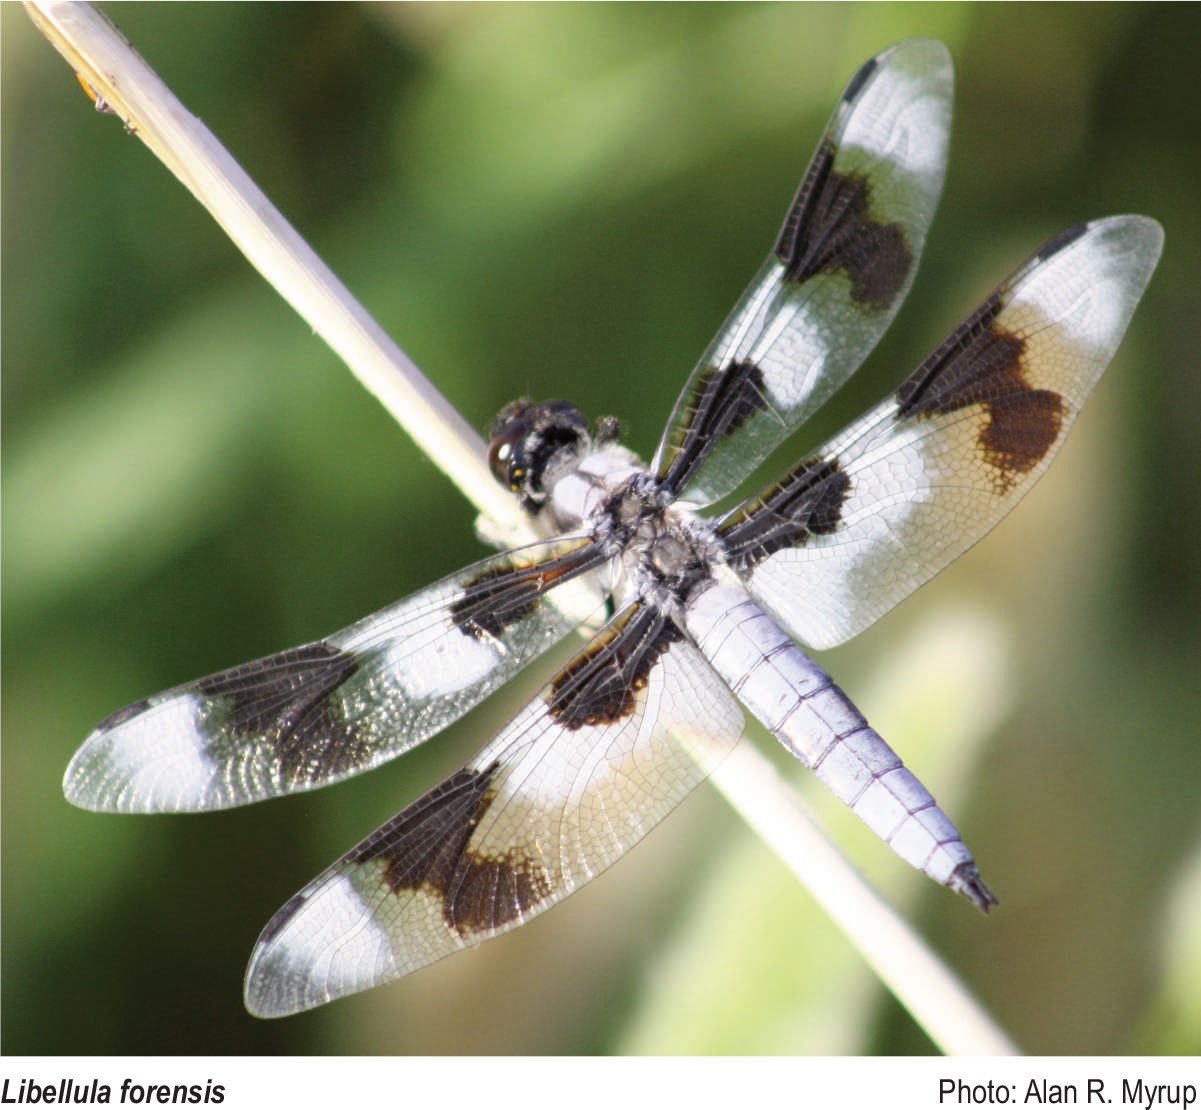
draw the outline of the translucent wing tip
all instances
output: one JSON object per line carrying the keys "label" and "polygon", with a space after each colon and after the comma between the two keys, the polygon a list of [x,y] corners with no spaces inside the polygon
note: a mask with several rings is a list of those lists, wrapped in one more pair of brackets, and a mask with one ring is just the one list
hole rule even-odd
{"label": "translucent wing tip", "polygon": [[1141,214],[1123,214],[1092,221],[1088,226],[1090,231],[1110,239],[1121,249],[1143,277],[1139,285],[1139,295],[1156,267],[1162,252],[1165,236],[1163,227],[1157,220]]}
{"label": "translucent wing tip", "polygon": [[954,68],[952,57],[948,48],[942,41],[931,38],[915,38],[904,40],[881,52],[863,66],[853,79],[844,97],[857,91],[873,72],[886,66],[921,77],[928,85],[943,85],[948,102],[953,94]]}
{"label": "translucent wing tip", "polygon": [[881,62],[891,58],[903,59],[913,64],[921,64],[924,69],[931,70],[942,68],[952,69],[952,61],[949,49],[941,40],[930,37],[916,37],[903,40],[876,55],[876,60]]}
{"label": "translucent wing tip", "polygon": [[114,761],[102,734],[97,730],[81,745],[72,758],[64,774],[62,788],[65,799],[78,808],[94,812],[115,812],[130,811],[128,799],[123,799],[121,776],[114,774]]}
{"label": "translucent wing tip", "polygon": [[1080,356],[1093,367],[1089,382],[1095,382],[1113,356],[1158,264],[1165,239],[1160,223],[1144,215],[1118,215],[1089,221],[1056,235],[1026,262],[1013,285],[1013,299],[1037,304],[1070,332],[1071,341],[1092,354]]}
{"label": "translucent wing tip", "polygon": [[[371,923],[363,919],[364,907],[341,878],[326,874],[289,900],[264,927],[251,955],[244,979],[244,1006],[252,1016],[267,1019],[286,1017],[309,1010],[357,989],[361,990],[383,980],[372,975],[364,982],[337,988],[338,978],[328,973],[342,951],[349,949],[351,966],[374,967],[374,951],[364,951],[362,946],[376,936]],[[324,903],[312,914],[314,900]],[[314,968],[325,968],[324,977]]]}
{"label": "translucent wing tip", "polygon": [[945,125],[948,129],[954,89],[954,67],[951,54],[943,42],[930,38],[915,38],[900,42],[882,51],[860,66],[846,86],[832,119],[831,131],[835,137],[840,137],[843,126],[849,123],[853,109],[860,99],[868,96],[867,87],[885,74],[889,89],[905,88],[907,98],[912,99],[915,95],[936,96],[944,105]]}

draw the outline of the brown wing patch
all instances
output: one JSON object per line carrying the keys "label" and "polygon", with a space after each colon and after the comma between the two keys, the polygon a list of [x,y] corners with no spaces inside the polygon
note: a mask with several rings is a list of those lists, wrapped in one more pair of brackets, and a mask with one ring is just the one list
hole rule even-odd
{"label": "brown wing patch", "polygon": [[441,902],[444,922],[460,937],[488,932],[515,920],[551,893],[552,885],[544,867],[515,847],[502,855],[484,856],[469,848],[472,835],[496,797],[498,764],[494,763],[484,770],[462,769],[407,808],[345,858],[344,862],[362,865],[377,860],[384,861],[383,882],[393,894],[406,890],[426,892]]}
{"label": "brown wing patch", "polygon": [[1064,399],[1054,391],[1029,389],[986,404],[990,420],[978,439],[986,461],[998,472],[995,485],[998,493],[1007,493],[1019,476],[1028,472],[1038,465],[1058,440],[1065,413]]}
{"label": "brown wing patch", "polygon": [[888,309],[899,295],[914,264],[914,253],[900,223],[882,223],[872,214],[871,185],[866,176],[856,173],[842,174],[832,168],[838,148],[827,138],[818,150],[782,227],[774,252],[787,269],[789,279],[799,283],[821,272],[843,272],[851,283],[851,300],[864,307],[878,312]]}
{"label": "brown wing patch", "polygon": [[550,686],[549,713],[560,724],[569,729],[611,724],[633,713],[636,693],[645,687],[650,672],[662,651],[683,636],[673,623],[655,609],[636,606],[595,637],[586,648],[559,673]]}
{"label": "brown wing patch", "polygon": [[962,323],[942,345],[897,390],[900,415],[918,417],[952,413],[980,405],[986,417],[976,440],[982,458],[993,470],[996,493],[1007,494],[1019,478],[1033,469],[1045,458],[1059,438],[1069,408],[1060,393],[1031,386],[1026,363],[1027,339],[1002,327],[997,318],[1005,306],[1001,296],[995,294]]}

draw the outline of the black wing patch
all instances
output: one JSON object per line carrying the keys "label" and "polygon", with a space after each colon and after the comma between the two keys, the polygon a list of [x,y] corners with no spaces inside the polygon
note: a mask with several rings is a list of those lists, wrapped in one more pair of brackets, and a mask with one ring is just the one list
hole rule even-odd
{"label": "black wing patch", "polygon": [[464,584],[462,596],[450,606],[451,620],[459,630],[478,639],[500,637],[511,627],[528,618],[537,608],[543,595],[559,583],[597,566],[605,557],[590,540],[583,540],[569,547],[553,560],[527,565],[517,562],[510,565],[499,563],[488,566]]}
{"label": "black wing patch", "polygon": [[884,312],[894,304],[914,267],[916,252],[900,223],[880,221],[873,214],[871,181],[862,173],[840,174],[832,168],[838,150],[828,136],[823,140],[784,223],[774,253],[785,266],[788,280],[801,283],[822,272],[842,272],[851,283],[851,301],[872,312]]}
{"label": "black wing patch", "polygon": [[269,744],[275,751],[286,782],[294,784],[315,782],[342,776],[361,762],[371,749],[341,717],[330,712],[330,696],[359,670],[356,657],[323,640],[227,670],[197,681],[195,689],[222,718],[210,753],[213,760],[222,761],[226,748],[237,748],[247,736]]}
{"label": "black wing patch", "polygon": [[754,413],[769,409],[762,372],[753,361],[731,362],[722,372],[710,369],[699,375],[690,388],[685,420],[674,428],[668,456],[671,462],[660,477],[666,488],[673,492],[686,488],[708,453],[722,440],[738,431]]}
{"label": "black wing patch", "polygon": [[613,724],[634,711],[636,693],[645,687],[648,674],[663,650],[683,637],[675,625],[655,608],[633,606],[610,624],[552,681],[549,712],[563,727],[573,730],[586,726]]}
{"label": "black wing patch", "polygon": [[801,546],[813,535],[829,535],[839,527],[843,507],[851,488],[851,479],[836,459],[808,459],[795,467],[773,485],[742,505],[719,526],[718,533],[725,542],[729,560],[739,571],[744,571],[782,548]]}

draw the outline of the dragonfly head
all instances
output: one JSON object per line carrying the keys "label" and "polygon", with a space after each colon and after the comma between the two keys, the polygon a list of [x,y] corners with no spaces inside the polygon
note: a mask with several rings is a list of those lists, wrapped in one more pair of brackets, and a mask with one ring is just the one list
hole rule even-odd
{"label": "dragonfly head", "polygon": [[544,479],[551,468],[588,450],[592,443],[587,422],[578,408],[569,402],[554,401],[535,404],[525,399],[506,405],[493,424],[490,435],[489,464],[493,474],[500,483],[518,495],[524,510],[536,514],[549,495]]}

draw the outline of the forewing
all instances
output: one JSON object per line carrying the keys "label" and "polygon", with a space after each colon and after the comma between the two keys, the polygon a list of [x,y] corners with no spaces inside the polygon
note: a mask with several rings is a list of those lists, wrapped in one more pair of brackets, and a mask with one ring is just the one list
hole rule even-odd
{"label": "forewing", "polygon": [[1051,240],[977,308],[890,397],[805,461],[729,515],[718,529],[751,593],[796,637],[820,649],[833,646],[860,632],[981,538],[1014,507],[1048,467],[1081,407],[1116,350],[1159,257],[1163,232],[1155,221],[1139,216],[1119,216],[1078,226]]}
{"label": "forewing", "polygon": [[944,45],[930,39],[901,43],[865,64],[848,86],[827,127],[771,254],[705,353],[678,400],[652,467],[673,491],[703,505],[732,492],[768,454],[822,404],[860,364],[888,328],[911,283],[942,186],[947,155],[953,85],[952,63]]}
{"label": "forewing", "polygon": [[246,984],[247,1009],[260,1016],[284,1016],[405,975],[449,954],[521,925],[597,875],[633,846],[697,784],[740,737],[743,719],[736,703],[695,648],[658,612],[636,606],[622,612],[468,765],[386,823],[287,903],[266,927],[251,958]]}
{"label": "forewing", "polygon": [[63,783],[68,800],[86,809],[131,812],[173,812],[219,809],[322,786],[366,770],[413,747],[456,720],[576,625],[549,592],[598,564],[601,558],[590,540],[541,543],[486,559],[325,639],[200,679],[123,708],[100,724],[74,756]]}

